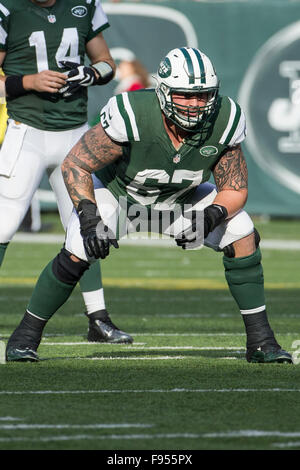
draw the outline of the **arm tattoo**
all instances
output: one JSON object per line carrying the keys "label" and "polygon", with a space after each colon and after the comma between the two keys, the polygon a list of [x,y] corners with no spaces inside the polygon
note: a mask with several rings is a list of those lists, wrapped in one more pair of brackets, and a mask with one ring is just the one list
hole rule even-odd
{"label": "arm tattoo", "polygon": [[226,151],[217,163],[213,171],[214,177],[218,191],[225,190],[234,190],[238,191],[242,189],[247,189],[248,181],[248,175],[246,163],[240,144],[236,146],[231,148]]}
{"label": "arm tattoo", "polygon": [[84,199],[95,201],[93,185],[91,174],[98,170],[103,168],[118,159],[122,154],[122,146],[112,141],[104,131],[100,123],[86,132],[71,150],[65,159],[62,165],[62,173],[67,189],[76,209],[80,201]]}

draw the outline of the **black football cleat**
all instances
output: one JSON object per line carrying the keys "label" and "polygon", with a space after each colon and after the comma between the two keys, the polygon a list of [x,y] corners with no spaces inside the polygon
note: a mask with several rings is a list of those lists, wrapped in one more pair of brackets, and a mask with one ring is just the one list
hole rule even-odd
{"label": "black football cleat", "polygon": [[36,351],[26,346],[13,346],[11,345],[10,347],[6,349],[6,361],[9,362],[38,362],[39,358]]}
{"label": "black football cleat", "polygon": [[88,332],[87,338],[89,342],[98,342],[116,344],[129,344],[133,343],[133,338],[128,334],[121,330],[115,325],[114,325],[109,316],[107,311],[105,309],[89,314],[85,313],[89,319],[89,323]]}
{"label": "black football cleat", "polygon": [[6,362],[38,362],[39,358],[37,352],[38,347],[41,341],[43,328],[46,323],[30,314],[26,311],[24,316],[19,325],[12,334],[9,339],[6,348]]}
{"label": "black football cleat", "polygon": [[277,346],[264,345],[255,349],[247,349],[246,356],[247,361],[251,363],[288,363],[292,364],[293,362],[292,356],[286,351]]}

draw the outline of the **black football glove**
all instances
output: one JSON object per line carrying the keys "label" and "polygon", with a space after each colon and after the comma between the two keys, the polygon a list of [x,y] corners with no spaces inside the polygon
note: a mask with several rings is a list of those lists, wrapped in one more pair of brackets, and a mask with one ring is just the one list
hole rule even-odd
{"label": "black football glove", "polygon": [[204,209],[204,215],[203,226],[197,219],[197,214],[199,218],[199,214],[196,210],[192,212],[192,223],[190,227],[186,230],[180,233],[175,240],[178,246],[180,246],[184,249],[191,249],[197,247],[196,241],[198,241],[198,247],[201,246],[204,240],[208,235],[212,231],[222,222],[228,217],[228,213],[226,208],[217,204],[212,204]]}
{"label": "black football glove", "polygon": [[68,77],[66,85],[59,89],[59,93],[61,93],[64,98],[68,97],[79,91],[82,87],[86,87],[97,84],[98,79],[96,70],[91,66],[86,66],[73,62],[63,61],[59,63],[65,68],[69,70],[67,73]]}
{"label": "black football glove", "polygon": [[212,204],[204,209],[204,238],[206,238],[210,232],[211,232],[221,223],[227,218],[228,214],[228,213],[227,209],[223,206],[216,204]]}
{"label": "black football glove", "polygon": [[80,202],[77,210],[80,222],[80,230],[83,240],[84,247],[88,257],[92,258],[93,257],[97,259],[99,258],[104,259],[109,253],[110,245],[112,245],[116,248],[120,248],[115,236],[111,230],[104,223],[99,215],[97,215],[97,208],[96,204],[89,200],[85,199]]}

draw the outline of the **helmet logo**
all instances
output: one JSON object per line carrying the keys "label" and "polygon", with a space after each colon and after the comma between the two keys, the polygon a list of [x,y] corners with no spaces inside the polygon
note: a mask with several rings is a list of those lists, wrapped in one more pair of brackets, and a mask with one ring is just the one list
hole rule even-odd
{"label": "helmet logo", "polygon": [[166,57],[160,64],[158,70],[158,75],[162,78],[166,78],[170,76],[171,74],[171,69],[172,69],[170,61],[168,57]]}
{"label": "helmet logo", "polygon": [[218,153],[218,149],[214,146],[204,146],[206,147],[202,147],[199,152],[200,152],[201,155],[205,157],[209,157],[217,154]]}

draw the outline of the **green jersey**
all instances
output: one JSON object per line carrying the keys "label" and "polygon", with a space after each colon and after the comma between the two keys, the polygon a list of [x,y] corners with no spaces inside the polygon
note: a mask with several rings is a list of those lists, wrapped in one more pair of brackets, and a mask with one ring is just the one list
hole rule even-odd
{"label": "green jersey", "polygon": [[[57,0],[53,6],[46,8],[35,5],[29,0],[0,0],[0,50],[5,51],[6,55],[2,67],[5,75],[20,75],[35,74],[44,70],[65,71],[59,63],[64,60],[83,64],[84,60],[86,43],[109,26],[106,15],[103,11],[99,0]],[[66,130],[80,126],[87,121],[87,90],[83,89],[70,99],[64,99],[58,94],[31,92],[17,98],[7,100],[8,115],[13,119],[43,130]]]}
{"label": "green jersey", "polygon": [[198,133],[193,134],[185,140],[179,150],[175,149],[165,129],[161,111],[155,90],[149,89],[120,94],[110,99],[100,114],[102,125],[105,131],[113,140],[124,144],[122,157],[115,163],[97,172],[96,175],[103,183],[117,198],[123,196],[128,198],[129,203],[139,203],[146,206],[155,204],[156,209],[167,209],[177,204],[183,204],[189,201],[197,186],[209,179],[213,168],[224,150],[243,141],[245,137],[245,117],[239,105],[228,97],[219,97],[216,111],[207,126]]}

